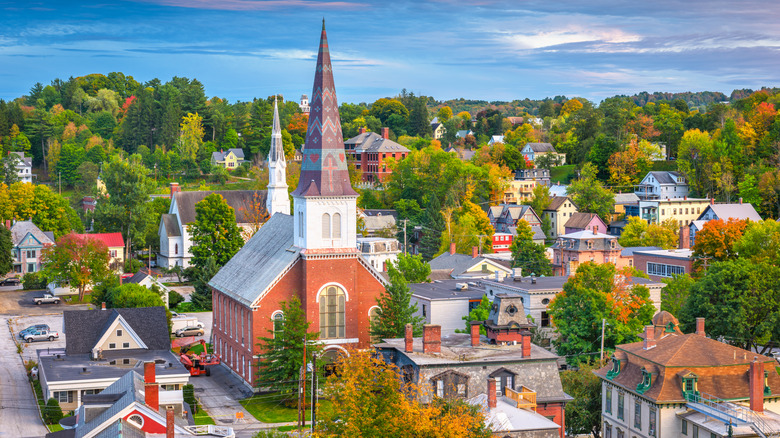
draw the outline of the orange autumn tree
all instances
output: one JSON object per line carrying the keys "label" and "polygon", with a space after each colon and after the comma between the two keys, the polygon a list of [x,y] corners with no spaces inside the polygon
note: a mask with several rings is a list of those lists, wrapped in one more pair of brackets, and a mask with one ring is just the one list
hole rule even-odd
{"label": "orange autumn tree", "polygon": [[351,350],[348,357],[342,357],[336,364],[336,372],[327,379],[324,390],[326,397],[330,398],[332,408],[320,413],[315,437],[345,437],[356,438],[383,437],[408,438],[417,437],[440,438],[487,438],[491,436],[490,430],[486,427],[484,414],[476,407],[460,401],[450,402],[431,396],[430,392],[410,383],[405,383],[397,367],[373,356],[370,352],[363,350]]}
{"label": "orange autumn tree", "polygon": [[729,260],[737,257],[736,251],[734,251],[734,244],[740,240],[747,226],[748,221],[744,220],[729,219],[727,223],[720,219],[707,221],[701,230],[695,234],[695,243],[693,247],[694,266],[697,271],[710,265],[712,262]]}

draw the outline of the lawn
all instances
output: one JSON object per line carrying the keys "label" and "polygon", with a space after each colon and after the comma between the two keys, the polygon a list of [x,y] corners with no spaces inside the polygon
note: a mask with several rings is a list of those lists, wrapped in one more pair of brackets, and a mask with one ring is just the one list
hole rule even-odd
{"label": "lawn", "polygon": [[575,169],[576,165],[566,165],[554,167],[550,170],[550,177],[552,182],[559,182],[564,184],[568,184],[576,176]]}
{"label": "lawn", "polygon": [[215,425],[215,422],[202,408],[198,413],[194,414],[193,417],[195,425]]}
{"label": "lawn", "polygon": [[[288,408],[281,403],[282,397],[279,393],[268,393],[254,396],[250,398],[239,401],[245,409],[259,421],[266,423],[276,423],[295,422],[298,418],[297,407]],[[331,409],[331,404],[329,400],[319,400],[319,410],[327,410]],[[310,410],[307,410],[306,421],[310,420]]]}

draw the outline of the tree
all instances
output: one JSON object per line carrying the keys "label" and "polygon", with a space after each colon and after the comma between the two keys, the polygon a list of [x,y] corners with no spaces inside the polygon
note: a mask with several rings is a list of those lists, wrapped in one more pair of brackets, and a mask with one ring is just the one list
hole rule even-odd
{"label": "tree", "polygon": [[54,398],[50,398],[46,403],[43,412],[44,421],[48,424],[58,424],[63,417],[63,413],[58,400]]}
{"label": "tree", "polygon": [[624,247],[651,246],[655,246],[667,249],[676,248],[679,238],[672,227],[676,227],[676,221],[659,225],[654,223],[648,225],[647,222],[636,216],[629,217],[625,228],[619,239],[619,243]]}
{"label": "tree", "polygon": [[574,436],[585,434],[590,434],[595,438],[599,438],[601,430],[602,394],[602,388],[601,379],[593,372],[603,365],[595,360],[580,363],[577,369],[572,369],[561,372],[560,377],[564,392],[575,398],[566,405],[566,436]]}
{"label": "tree", "polygon": [[440,123],[444,123],[453,117],[453,113],[452,109],[448,106],[443,106],[445,107],[440,108],[437,113],[438,122]]}
{"label": "tree", "polygon": [[411,293],[404,275],[391,264],[388,273],[390,277],[390,282],[383,293],[377,299],[378,308],[375,315],[370,319],[370,331],[372,338],[376,339],[404,337],[406,324],[412,324],[415,335],[421,335],[423,318],[415,315],[418,305],[411,303]]}
{"label": "tree", "polygon": [[98,283],[110,274],[109,266],[110,258],[108,248],[103,242],[88,237],[83,238],[73,234],[68,234],[57,240],[56,245],[45,248],[42,255],[44,275],[49,279],[61,284],[69,283],[73,287],[78,288],[79,300],[83,300],[88,285]]}
{"label": "tree", "polygon": [[517,267],[521,268],[523,273],[539,276],[543,275],[548,276],[552,275],[552,267],[550,261],[547,256],[544,244],[537,244],[533,242],[534,233],[526,220],[522,219],[518,222],[516,235],[510,247],[512,255],[513,267]]}
{"label": "tree", "polygon": [[445,224],[441,212],[441,205],[437,196],[431,194],[421,222],[422,228],[422,237],[420,240],[419,251],[424,260],[431,260],[439,250],[442,238],[442,233],[445,229]]}
{"label": "tree", "polygon": [[396,261],[388,265],[388,272],[397,271],[404,278],[407,283],[416,283],[429,282],[428,277],[430,275],[431,271],[430,265],[424,261],[420,255],[413,255],[399,254]]}
{"label": "tree", "polygon": [[679,316],[688,299],[692,287],[694,283],[694,279],[688,274],[674,274],[671,279],[664,279],[665,286],[661,292],[661,310],[666,311],[676,316]]}
{"label": "tree", "polygon": [[695,326],[695,318],[704,317],[707,321],[707,334],[714,339],[724,338],[730,343],[744,349],[764,354],[771,348],[770,341],[780,341],[780,266],[770,261],[755,262],[748,259],[736,259],[713,263],[707,270],[703,277],[693,284],[689,298],[681,311],[680,320],[683,329],[690,332]]}
{"label": "tree", "polygon": [[213,257],[208,256],[201,266],[192,266],[186,269],[186,276],[192,280],[194,289],[191,298],[193,304],[202,309],[211,310],[213,305],[211,287],[207,284],[217,273],[219,269]]}
{"label": "tree", "polygon": [[[492,303],[486,295],[483,295],[479,305],[471,310],[468,315],[462,317],[462,319],[465,323],[465,329],[456,329],[455,331],[459,333],[470,333],[472,321],[484,321],[488,319],[492,307]],[[480,326],[480,334],[486,335],[487,333],[484,326]]]}
{"label": "tree", "polygon": [[559,355],[566,356],[569,363],[576,364],[589,354],[599,351],[602,319],[606,320],[607,328],[604,339],[605,348],[612,349],[615,345],[634,341],[644,326],[650,323],[655,309],[649,297],[649,291],[645,286],[627,284],[631,272],[624,271],[618,272],[613,264],[598,264],[587,261],[579,266],[574,276],[570,277],[563,287],[563,291],[556,296],[550,304],[548,310],[559,336],[554,342]]}
{"label": "tree", "polygon": [[586,163],[581,170],[580,177],[569,185],[567,192],[576,206],[578,206],[580,212],[597,213],[605,222],[609,222],[611,212],[614,205],[614,194],[601,183],[597,178],[597,169],[590,163]]}
{"label": "tree", "polygon": [[12,184],[19,180],[17,165],[21,162],[20,156],[10,153],[0,160],[0,182],[10,186]]}
{"label": "tree", "polygon": [[218,268],[223,267],[244,244],[240,230],[237,225],[234,211],[220,194],[214,193],[207,196],[195,205],[196,217],[194,223],[188,226],[192,237],[193,245],[191,249],[193,255],[192,264],[198,268],[203,267],[207,258],[212,257]]}
{"label": "tree", "polygon": [[693,249],[694,266],[706,268],[711,262],[728,260],[736,257],[737,253],[734,250],[734,245],[742,236],[747,226],[747,220],[737,220],[732,218],[725,222],[721,219],[706,221],[701,230],[696,233]]}
{"label": "tree", "polygon": [[138,284],[129,283],[127,284],[116,284],[110,285],[102,295],[98,297],[98,295],[93,296],[93,303],[98,305],[97,298],[101,302],[105,302],[107,308],[129,308],[154,307],[165,306],[161,296],[162,292],[157,288],[156,290],[150,289]]}
{"label": "tree", "polygon": [[442,438],[487,438],[492,435],[486,423],[484,415],[477,407],[461,402],[450,402],[436,398],[430,403],[421,402],[425,392],[414,384],[399,382],[399,371],[397,367],[373,356],[369,351],[355,350],[337,362],[338,371],[329,377],[324,387],[325,396],[332,400],[333,409],[321,411],[317,426],[320,436],[335,437],[389,437],[406,438],[419,437]]}
{"label": "tree", "polygon": [[[268,337],[259,337],[257,345],[262,349],[263,355],[257,364],[256,385],[260,388],[269,388],[275,391],[279,391],[288,399],[297,399],[297,391],[301,367],[310,361],[313,354],[318,353],[321,349],[321,345],[317,341],[320,332],[309,332],[310,323],[307,319],[298,296],[294,296],[288,301],[284,301],[280,304],[283,317],[282,321],[275,324]],[[303,357],[304,347],[308,356]]]}
{"label": "tree", "polygon": [[259,192],[255,192],[251,200],[246,205],[239,207],[239,211],[242,212],[246,220],[249,225],[249,229],[242,229],[241,233],[244,240],[247,241],[256,233],[269,218],[265,203],[262,198]]}
{"label": "tree", "polygon": [[13,265],[13,256],[12,252],[13,246],[12,237],[10,231],[4,226],[0,225],[0,272],[6,273],[11,272]]}
{"label": "tree", "polygon": [[198,151],[203,143],[204,131],[202,124],[202,118],[196,113],[194,114],[190,113],[183,117],[180,127],[181,132],[178,147],[179,153],[182,157],[194,160],[196,157]]}
{"label": "tree", "polygon": [[746,258],[757,261],[776,261],[780,260],[780,222],[771,219],[767,219],[760,222],[752,222],[748,224],[747,228],[740,239],[734,245],[734,251],[738,254],[740,258]]}

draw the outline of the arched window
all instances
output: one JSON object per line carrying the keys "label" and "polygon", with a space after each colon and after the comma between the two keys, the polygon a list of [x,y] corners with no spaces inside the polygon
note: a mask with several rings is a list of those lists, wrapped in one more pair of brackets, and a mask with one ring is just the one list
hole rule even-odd
{"label": "arched window", "polygon": [[299,210],[298,213],[299,236],[299,237],[303,237],[304,229],[304,222],[303,211]]}
{"label": "arched window", "polygon": [[335,239],[340,239],[341,237],[341,216],[338,212],[333,214],[332,233],[332,237]]}
{"label": "arched window", "polygon": [[127,421],[135,425],[140,428],[141,426],[142,428],[144,424],[144,420],[142,416],[137,414],[134,414],[129,417],[128,417]]}
{"label": "arched window", "polygon": [[329,214],[328,213],[324,213],[322,217],[322,238],[331,238],[331,218]]}
{"label": "arched window", "polygon": [[274,338],[283,331],[284,321],[284,314],[280,311],[276,311],[272,316],[273,328],[273,332]]}
{"label": "arched window", "polygon": [[175,255],[178,255],[178,245],[176,242],[175,247]]}
{"label": "arched window", "polygon": [[320,328],[321,338],[328,339],[345,337],[345,308],[346,296],[343,290],[337,286],[331,285],[322,290],[320,294]]}

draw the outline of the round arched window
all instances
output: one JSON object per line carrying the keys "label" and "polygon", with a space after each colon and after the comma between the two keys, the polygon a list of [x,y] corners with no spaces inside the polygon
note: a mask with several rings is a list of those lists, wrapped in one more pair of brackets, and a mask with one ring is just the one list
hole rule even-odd
{"label": "round arched window", "polygon": [[129,416],[127,420],[130,423],[137,426],[138,428],[143,427],[144,421],[143,417],[141,415],[137,414],[132,414],[134,415]]}
{"label": "round arched window", "polygon": [[324,288],[320,293],[319,301],[320,307],[320,328],[321,338],[328,339],[341,338],[345,338],[345,312],[346,294],[339,286],[331,285]]}
{"label": "round arched window", "polygon": [[544,305],[548,305],[550,301],[550,300],[546,298],[541,301],[541,303]]}

